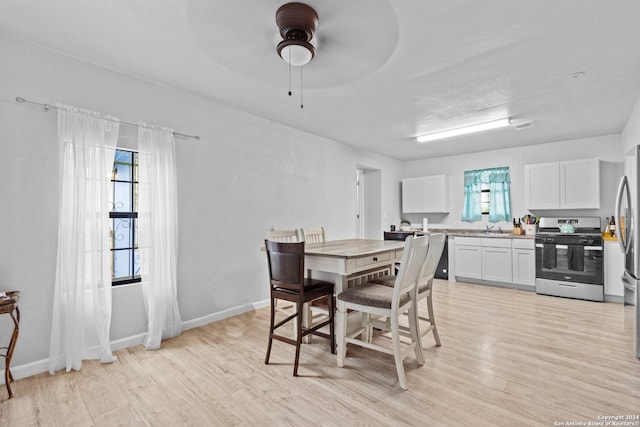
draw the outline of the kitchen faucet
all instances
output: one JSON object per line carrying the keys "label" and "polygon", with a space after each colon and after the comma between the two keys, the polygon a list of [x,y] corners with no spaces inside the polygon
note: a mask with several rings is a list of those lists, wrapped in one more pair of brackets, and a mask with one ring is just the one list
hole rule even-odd
{"label": "kitchen faucet", "polygon": [[[491,230],[493,230],[495,226],[489,226],[487,225],[485,230],[484,233],[486,234],[490,234],[491,232]],[[499,225],[497,233],[500,234],[504,233],[503,232],[502,228]]]}

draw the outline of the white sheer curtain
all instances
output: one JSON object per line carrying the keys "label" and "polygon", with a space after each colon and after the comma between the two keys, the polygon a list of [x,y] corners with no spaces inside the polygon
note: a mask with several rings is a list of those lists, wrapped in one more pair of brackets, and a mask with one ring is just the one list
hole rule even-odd
{"label": "white sheer curtain", "polygon": [[53,373],[62,368],[79,370],[83,360],[98,359],[104,363],[116,361],[110,346],[109,336],[111,317],[111,273],[109,233],[110,229],[108,197],[115,150],[119,129],[118,119],[74,107],[58,105],[58,137],[60,153],[61,181],[61,194],[59,210],[58,249],[49,358],[49,372]]}
{"label": "white sheer curtain", "polygon": [[182,330],[182,323],[177,302],[177,277],[176,268],[178,236],[177,221],[177,186],[175,160],[175,142],[172,129],[150,126],[140,123],[138,135],[139,162],[138,223],[138,240],[141,263],[141,272],[143,296],[148,320],[148,333],[144,341],[145,349],[159,349],[161,340],[179,335]]}

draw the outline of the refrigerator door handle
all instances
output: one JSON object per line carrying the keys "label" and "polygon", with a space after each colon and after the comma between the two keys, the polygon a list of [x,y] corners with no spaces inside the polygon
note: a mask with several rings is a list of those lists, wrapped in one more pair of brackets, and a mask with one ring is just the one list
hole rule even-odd
{"label": "refrigerator door handle", "polygon": [[[620,210],[624,195],[626,198],[627,206],[631,206],[629,185],[627,176],[623,176],[620,182],[616,197],[615,212],[615,217],[620,225],[621,221]],[[618,241],[620,248],[623,253],[627,254],[630,248],[630,239],[626,236],[631,236],[633,232],[630,228],[634,226],[629,220],[627,225],[625,223],[625,233],[620,232]],[[622,225],[621,227],[620,226],[622,232]]]}
{"label": "refrigerator door handle", "polygon": [[627,276],[627,274],[622,274],[621,278],[624,288],[633,291],[636,289],[636,281]]}

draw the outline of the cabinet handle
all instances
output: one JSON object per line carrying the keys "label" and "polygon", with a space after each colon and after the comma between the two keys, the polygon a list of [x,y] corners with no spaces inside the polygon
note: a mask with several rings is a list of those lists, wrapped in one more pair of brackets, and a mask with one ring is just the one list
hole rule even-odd
{"label": "cabinet handle", "polygon": [[378,261],[378,258],[377,257],[373,257],[373,261],[376,262]]}

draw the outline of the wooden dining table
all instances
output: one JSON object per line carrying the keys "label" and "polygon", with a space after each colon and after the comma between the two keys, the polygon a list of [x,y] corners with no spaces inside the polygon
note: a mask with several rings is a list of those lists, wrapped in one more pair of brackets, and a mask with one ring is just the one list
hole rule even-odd
{"label": "wooden dining table", "polygon": [[[395,273],[395,263],[401,261],[404,245],[403,241],[380,240],[370,239],[345,239],[305,244],[305,265],[308,277],[329,281],[335,284],[334,291],[336,295],[351,287],[366,283],[376,278]],[[360,318],[355,311],[353,316],[348,316],[348,330],[354,330],[360,325]],[[310,307],[306,307],[303,316],[303,324],[308,327],[312,322],[312,313]],[[305,343],[311,343],[311,336],[309,335],[303,338]]]}
{"label": "wooden dining table", "polygon": [[367,282],[382,275],[393,274],[395,263],[401,261],[404,245],[404,241],[398,241],[367,239],[346,239],[342,240],[334,240],[317,243],[305,244],[305,267],[313,277],[333,281],[336,295],[352,286]]}

